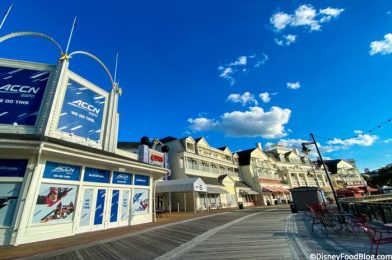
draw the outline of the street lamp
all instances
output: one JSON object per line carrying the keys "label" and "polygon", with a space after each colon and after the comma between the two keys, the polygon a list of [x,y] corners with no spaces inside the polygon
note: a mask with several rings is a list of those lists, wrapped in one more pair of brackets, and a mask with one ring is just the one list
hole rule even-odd
{"label": "street lamp", "polygon": [[334,188],[329,174],[323,159],[318,147],[317,142],[316,142],[313,134],[311,132],[310,134],[312,141],[310,142],[306,142],[302,143],[302,151],[306,156],[310,151],[311,150],[307,148],[306,145],[310,145],[314,144],[316,148],[318,155],[322,164],[328,180],[330,186],[338,209],[339,214],[342,214],[342,209],[338,198]]}

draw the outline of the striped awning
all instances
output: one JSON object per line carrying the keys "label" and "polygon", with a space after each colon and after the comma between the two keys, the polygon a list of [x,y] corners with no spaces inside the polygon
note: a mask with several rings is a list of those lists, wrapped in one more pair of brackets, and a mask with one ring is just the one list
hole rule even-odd
{"label": "striped awning", "polygon": [[284,193],[289,194],[290,192],[286,189],[279,187],[263,186],[262,188],[262,192],[269,193]]}

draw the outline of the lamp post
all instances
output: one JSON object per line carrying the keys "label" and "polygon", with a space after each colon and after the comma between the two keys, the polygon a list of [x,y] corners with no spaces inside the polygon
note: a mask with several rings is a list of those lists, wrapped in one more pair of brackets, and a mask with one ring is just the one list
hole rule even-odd
{"label": "lamp post", "polygon": [[318,155],[322,164],[326,175],[333,194],[334,198],[335,199],[339,214],[343,213],[342,212],[341,206],[338,198],[334,188],[329,174],[323,159],[318,147],[317,142],[316,142],[313,134],[311,132],[310,135],[312,140],[313,141],[309,142],[302,143],[302,152],[306,154],[308,154],[310,150],[305,146],[314,144],[316,148]]}

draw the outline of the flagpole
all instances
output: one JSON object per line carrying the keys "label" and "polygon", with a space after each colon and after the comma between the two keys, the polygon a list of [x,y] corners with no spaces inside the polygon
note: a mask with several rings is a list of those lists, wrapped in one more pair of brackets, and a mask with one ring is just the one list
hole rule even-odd
{"label": "flagpole", "polygon": [[115,66],[114,77],[114,83],[118,83],[115,81],[117,80],[117,76],[118,62],[119,54],[117,51],[116,58]]}
{"label": "flagpole", "polygon": [[4,17],[0,25],[0,31],[4,23],[7,18],[9,13],[12,8],[12,4],[11,4],[4,16]]}
{"label": "flagpole", "polygon": [[74,20],[71,30],[68,40],[68,41],[65,52],[66,56],[68,53],[68,51],[72,37],[74,29],[74,28],[76,24],[77,17],[75,17]]}

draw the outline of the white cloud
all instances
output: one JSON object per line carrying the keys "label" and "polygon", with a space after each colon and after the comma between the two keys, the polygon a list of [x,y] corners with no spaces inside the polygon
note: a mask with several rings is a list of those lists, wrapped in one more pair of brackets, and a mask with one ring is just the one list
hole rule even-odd
{"label": "white cloud", "polygon": [[330,21],[333,18],[335,18],[339,16],[344,10],[345,9],[340,9],[328,7],[329,8],[322,9],[321,8],[319,13],[325,15],[320,20],[321,23]]}
{"label": "white cloud", "polygon": [[271,97],[270,93],[266,92],[261,93],[259,94],[259,98],[265,103],[266,103],[270,102],[271,98]]}
{"label": "white cloud", "polygon": [[388,143],[386,144],[392,143],[392,138],[384,140],[384,143]]}
{"label": "white cloud", "polygon": [[[356,145],[359,146],[370,146],[374,144],[378,137],[374,135],[373,136],[365,134],[362,134],[354,138],[348,140],[344,140],[337,138],[333,138],[335,139],[328,141],[324,146],[317,141],[317,144],[324,159],[327,159],[324,155],[332,152],[343,150],[346,150]],[[278,144],[285,147],[302,150],[302,143],[308,143],[310,140],[296,139],[279,139]],[[317,151],[314,145],[307,145],[308,149],[310,149],[309,157],[315,160],[318,156]],[[269,147],[273,145],[273,143],[267,143],[265,147]]]}
{"label": "white cloud", "polygon": [[287,84],[287,88],[295,90],[300,88],[301,87],[300,82],[288,82]]}
{"label": "white cloud", "polygon": [[270,18],[270,22],[272,23],[276,30],[281,30],[287,27],[292,21],[292,16],[283,12],[280,12],[275,14]]}
{"label": "white cloud", "polygon": [[267,55],[263,53],[263,57],[260,59],[256,59],[256,55],[242,56],[238,57],[234,62],[231,62],[227,64],[219,66],[218,69],[220,72],[219,77],[229,81],[231,85],[235,85],[236,81],[234,76],[238,73],[242,72],[243,73],[249,71],[249,68],[257,68],[261,67],[261,65],[265,64],[268,59]]}
{"label": "white cloud", "polygon": [[278,107],[272,107],[268,112],[259,107],[252,107],[247,111],[238,111],[228,112],[221,115],[219,120],[210,119],[204,118],[188,119],[191,129],[195,131],[202,131],[219,130],[224,132],[227,136],[242,137],[255,137],[259,136],[267,139],[280,138],[287,135],[283,126],[288,123],[291,114],[291,110]]}
{"label": "white cloud", "polygon": [[190,124],[190,129],[194,131],[208,131],[213,129],[216,127],[217,123],[213,120],[204,117],[200,117],[195,119],[190,118],[187,120],[191,125]]}
{"label": "white cloud", "polygon": [[309,26],[311,31],[315,30],[316,31],[320,30],[321,27],[319,21],[315,20],[317,13],[317,11],[310,5],[301,5],[295,12],[295,14],[291,23],[292,26]]}
{"label": "white cloud", "polygon": [[256,100],[254,95],[248,92],[245,92],[245,93],[241,95],[239,94],[230,94],[227,99],[227,101],[230,101],[236,103],[240,103],[244,106],[248,104],[251,104],[258,105],[258,104],[257,100]]}
{"label": "white cloud", "polygon": [[384,40],[380,41],[375,41],[371,42],[370,46],[371,50],[370,51],[370,55],[374,55],[379,53],[383,55],[392,53],[392,33],[387,33],[389,34],[384,35]]}
{"label": "white cloud", "polygon": [[[320,31],[322,24],[330,21],[334,18],[336,18],[345,10],[343,9],[329,7],[322,9],[316,10],[313,6],[309,5],[301,5],[291,14],[283,12],[279,12],[272,15],[270,19],[270,22],[274,28],[275,32],[279,33],[284,30],[297,27],[301,27],[308,28],[310,32],[315,31]],[[293,34],[289,34],[282,37],[275,38],[275,43],[281,46],[288,46],[295,42],[297,37]]]}
{"label": "white cloud", "polygon": [[339,145],[344,149],[348,148],[354,145],[365,146],[370,146],[374,144],[374,142],[379,138],[375,135],[362,134],[364,133],[360,134],[356,137],[354,138],[346,139],[334,138],[333,140],[326,142],[329,144],[335,145]]}
{"label": "white cloud", "polygon": [[297,36],[292,34],[290,34],[282,36],[282,38],[276,38],[275,41],[277,45],[284,46],[288,46],[294,43],[295,43]]}

